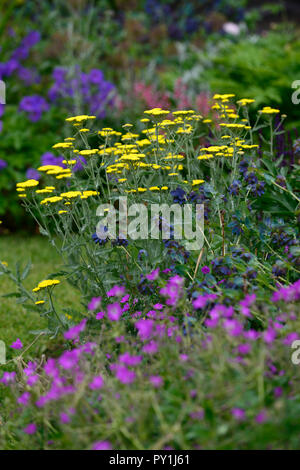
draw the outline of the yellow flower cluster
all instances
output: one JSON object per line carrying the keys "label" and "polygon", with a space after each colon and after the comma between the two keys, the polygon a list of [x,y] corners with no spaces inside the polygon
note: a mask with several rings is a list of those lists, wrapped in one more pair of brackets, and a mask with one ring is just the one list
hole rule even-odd
{"label": "yellow flower cluster", "polygon": [[280,112],[280,110],[267,106],[265,107],[261,110],[259,112],[263,114],[276,114]]}
{"label": "yellow flower cluster", "polygon": [[52,287],[60,283],[60,281],[55,279],[51,280],[47,279],[40,282],[39,283],[34,289],[32,289],[33,292],[37,292],[42,289],[49,287]]}

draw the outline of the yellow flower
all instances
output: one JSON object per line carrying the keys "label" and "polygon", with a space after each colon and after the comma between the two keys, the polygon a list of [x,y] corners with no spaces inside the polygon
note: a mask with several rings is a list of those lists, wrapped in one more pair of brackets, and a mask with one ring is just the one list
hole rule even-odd
{"label": "yellow flower", "polygon": [[80,191],[68,191],[70,192],[65,192],[60,194],[61,198],[63,198],[63,197],[68,199],[75,198],[82,195],[82,192]]}
{"label": "yellow flower", "polygon": [[63,210],[59,210],[61,211],[58,211],[59,216],[60,215],[68,212],[69,211]]}
{"label": "yellow flower", "polygon": [[204,180],[198,179],[192,181],[192,186],[204,183]]}
{"label": "yellow flower", "polygon": [[155,108],[148,110],[144,111],[145,114],[148,114],[155,117],[156,116],[162,116],[170,113],[170,111],[164,110],[160,108]]}
{"label": "yellow flower", "polygon": [[79,154],[84,156],[88,156],[98,153],[99,150],[97,149],[85,149],[87,150],[83,150],[79,151]]}
{"label": "yellow flower", "polygon": [[44,189],[36,190],[36,192],[35,190],[36,194],[41,194],[48,193],[48,194],[53,192],[53,190],[47,189],[46,188]]}
{"label": "yellow flower", "polygon": [[56,144],[55,144],[51,147],[55,149],[58,148],[68,148],[72,147],[72,142],[61,142]]}
{"label": "yellow flower", "polygon": [[46,198],[41,201],[40,204],[42,205],[50,203],[54,203],[58,202],[62,200],[62,197],[57,196],[53,196],[53,197]]}
{"label": "yellow flower", "polygon": [[264,107],[262,110],[258,111],[263,114],[276,114],[280,112],[280,110],[266,106],[268,107]]}
{"label": "yellow flower", "polygon": [[71,122],[75,121],[75,123],[79,123],[85,120],[91,119],[95,119],[97,117],[95,116],[83,115],[80,115],[76,116],[70,117],[66,119],[67,122]]}
{"label": "yellow flower", "polygon": [[47,280],[49,279],[39,282],[39,284],[31,291],[35,292],[39,291],[41,289],[54,286],[60,283],[60,281],[58,280],[52,279],[54,280]]}
{"label": "yellow flower", "polygon": [[39,183],[39,181],[32,179],[30,179],[24,182],[17,183],[17,185],[16,186],[20,188],[29,188],[37,186]]}
{"label": "yellow flower", "polygon": [[1,264],[5,266],[6,267],[8,267],[8,263],[5,261],[1,261]]}
{"label": "yellow flower", "polygon": [[45,301],[43,300],[39,300],[41,301],[37,301],[36,300],[35,305],[41,305],[45,303]]}
{"label": "yellow flower", "polygon": [[62,163],[65,164],[72,165],[76,164],[76,160],[75,159],[73,160],[63,160]]}
{"label": "yellow flower", "polygon": [[245,105],[250,104],[256,101],[254,99],[250,99],[244,98],[239,100],[238,99],[237,104],[240,104],[242,106],[247,106]]}

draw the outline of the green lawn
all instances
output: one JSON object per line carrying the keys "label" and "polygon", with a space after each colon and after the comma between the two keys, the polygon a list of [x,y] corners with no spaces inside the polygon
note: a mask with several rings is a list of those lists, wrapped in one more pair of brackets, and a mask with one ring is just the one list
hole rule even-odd
{"label": "green lawn", "polygon": [[[45,278],[51,273],[59,271],[61,264],[59,255],[46,238],[39,236],[24,237],[12,235],[0,237],[0,261],[6,261],[13,271],[15,264],[18,260],[23,268],[30,259],[33,265],[27,278],[24,282],[25,287],[32,289],[41,280]],[[2,295],[16,290],[12,281],[4,275],[0,277],[0,340],[4,341],[9,346],[16,338],[20,338],[25,346],[29,345],[35,338],[29,331],[46,327],[46,320],[40,317],[38,312],[26,311],[22,306],[17,304],[15,298],[1,298]],[[56,297],[63,299],[63,306],[67,308],[73,305],[80,299],[78,295],[69,285],[67,289],[61,286],[57,286],[55,291]],[[34,356],[37,351],[41,352],[49,342],[47,338],[42,338],[34,345],[30,351],[30,355]],[[17,352],[7,347],[7,358],[8,360],[15,356]]]}

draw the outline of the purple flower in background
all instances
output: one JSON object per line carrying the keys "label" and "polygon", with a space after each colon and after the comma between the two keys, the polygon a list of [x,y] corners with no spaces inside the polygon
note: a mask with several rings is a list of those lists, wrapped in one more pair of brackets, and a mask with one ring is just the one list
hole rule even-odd
{"label": "purple flower in background", "polygon": [[201,269],[202,273],[205,274],[209,274],[210,272],[210,268],[207,266],[203,266]]}
{"label": "purple flower in background", "polygon": [[162,386],[163,384],[163,380],[161,376],[157,375],[155,376],[150,376],[150,379],[149,379],[152,385],[156,388],[158,388]]}
{"label": "purple flower in background", "polygon": [[125,292],[125,288],[124,286],[120,286],[116,285],[108,291],[107,292],[107,296],[109,297],[122,296]]}
{"label": "purple flower in background", "polygon": [[12,348],[18,350],[23,348],[23,345],[20,339],[19,338],[9,346]]}
{"label": "purple flower in background", "polygon": [[111,443],[108,441],[100,441],[93,444],[92,450],[111,450],[112,448]]}
{"label": "purple flower in background", "polygon": [[263,335],[264,341],[268,344],[270,344],[275,340],[276,336],[276,332],[270,325],[269,328],[265,331]]}
{"label": "purple flower in background", "polygon": [[107,306],[107,312],[108,318],[112,321],[118,321],[120,318],[122,314],[122,310],[120,305],[118,304],[120,303],[114,303]]}
{"label": "purple flower in background", "polygon": [[140,319],[142,320],[138,320],[135,324],[135,326],[138,330],[138,333],[141,339],[143,340],[148,339],[151,335],[154,324],[154,321],[149,319]]}
{"label": "purple flower in background", "polygon": [[127,352],[123,353],[125,354],[120,355],[119,359],[120,361],[121,362],[128,366],[135,366],[139,364],[142,360],[142,356],[134,356]]}
{"label": "purple flower in background", "polygon": [[18,68],[19,64],[17,60],[13,59],[11,59],[5,63],[0,63],[0,78],[7,77],[11,76]]}
{"label": "purple flower in background", "polygon": [[234,336],[238,336],[243,332],[243,328],[241,324],[235,319],[226,319],[224,322],[224,327],[227,331],[229,335]]}
{"label": "purple flower in background", "polygon": [[35,169],[33,168],[29,168],[26,172],[26,178],[29,179],[39,180],[41,177],[40,173]]}
{"label": "purple flower in background", "polygon": [[103,319],[105,315],[105,312],[101,311],[102,312],[98,312],[96,315],[96,319],[99,320]]}
{"label": "purple flower in background", "polygon": [[70,416],[66,413],[62,412],[61,414],[60,412],[60,419],[63,424],[68,424],[71,420]]}
{"label": "purple flower in background", "polygon": [[65,339],[72,340],[77,339],[82,331],[84,331],[87,321],[87,319],[83,319],[79,324],[72,327],[66,332],[64,334]]}
{"label": "purple flower in background", "polygon": [[102,388],[103,384],[104,384],[104,380],[103,380],[102,376],[97,376],[93,378],[92,382],[89,383],[89,388],[92,390],[96,390]]}
{"label": "purple flower in background", "polygon": [[59,104],[63,104],[71,112],[77,112],[74,108],[74,101],[73,97],[76,96],[81,106],[81,112],[86,112],[89,114],[95,115],[100,118],[104,118],[106,114],[106,110],[107,106],[113,104],[115,86],[113,84],[105,80],[102,71],[98,69],[93,69],[88,73],[83,73],[78,65],[74,71],[70,68],[56,67],[52,75],[54,82],[48,92],[48,97],[51,101]]}
{"label": "purple flower in background", "polygon": [[0,171],[5,168],[7,167],[7,162],[5,160],[1,159],[0,160]]}
{"label": "purple flower in background", "polygon": [[155,268],[157,269],[153,270],[150,274],[146,275],[146,278],[149,280],[156,280],[158,278],[159,274],[159,268]]}
{"label": "purple flower in background", "polygon": [[23,40],[22,43],[22,45],[26,47],[31,48],[38,42],[40,41],[41,37],[40,33],[38,31],[32,30],[27,35]]}
{"label": "purple flower in background", "polygon": [[121,365],[117,365],[116,368],[116,376],[119,381],[124,384],[128,384],[132,383],[135,379],[135,372],[130,370],[125,366]]}
{"label": "purple flower in background", "polygon": [[233,408],[231,411],[232,415],[236,420],[241,421],[245,420],[245,411],[241,408]]}
{"label": "purple flower in background", "polygon": [[23,429],[23,432],[29,435],[31,435],[35,434],[35,433],[37,429],[36,425],[33,423],[31,423],[27,425],[26,428]]}
{"label": "purple flower in background", "polygon": [[256,423],[260,424],[264,423],[267,419],[267,415],[265,410],[263,410],[257,414],[255,418]]}
{"label": "purple flower in background", "polygon": [[16,373],[14,372],[4,372],[2,378],[1,377],[0,382],[6,385],[10,385],[9,384],[14,382],[16,377]]}
{"label": "purple flower in background", "polygon": [[151,340],[149,343],[143,346],[142,351],[146,353],[147,354],[155,354],[158,350],[158,345],[155,341]]}
{"label": "purple flower in background", "polygon": [[94,310],[98,308],[97,307],[100,305],[102,298],[100,297],[93,297],[88,305],[88,309],[90,310]]}
{"label": "purple flower in background", "polygon": [[79,351],[75,349],[71,351],[65,351],[61,356],[58,361],[61,367],[68,370],[73,368],[78,364],[79,356]]}
{"label": "purple flower in background", "polygon": [[28,113],[28,117],[32,122],[36,122],[40,119],[43,112],[48,111],[49,107],[49,105],[45,99],[42,96],[38,95],[31,95],[29,96],[25,96],[21,101],[19,107],[20,111],[24,111],[24,112]]}
{"label": "purple flower in background", "polygon": [[284,337],[283,344],[290,346],[293,342],[294,341],[299,339],[299,334],[296,332],[291,332],[293,333],[289,333],[285,338]]}
{"label": "purple flower in background", "polygon": [[24,406],[27,406],[28,403],[30,398],[30,393],[28,392],[24,392],[19,398],[18,396],[17,403],[22,405]]}
{"label": "purple flower in background", "polygon": [[38,74],[35,70],[31,68],[28,68],[21,66],[20,65],[17,71],[17,74],[20,80],[21,80],[28,86],[38,83],[39,83],[40,79],[39,75]]}

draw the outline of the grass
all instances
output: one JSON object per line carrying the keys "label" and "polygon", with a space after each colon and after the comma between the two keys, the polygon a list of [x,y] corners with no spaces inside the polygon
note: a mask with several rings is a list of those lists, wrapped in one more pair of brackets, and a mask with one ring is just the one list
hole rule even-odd
{"label": "grass", "polygon": [[[50,274],[59,270],[61,262],[61,258],[54,248],[50,245],[47,239],[41,236],[23,237],[18,235],[0,236],[0,261],[6,261],[13,271],[17,261],[19,261],[23,270],[29,260],[33,263],[29,274],[27,278],[24,282],[25,287],[32,289],[41,280],[45,278]],[[40,317],[37,312],[26,311],[22,306],[16,303],[16,298],[1,298],[2,295],[16,291],[15,286],[12,281],[5,276],[0,276],[0,340],[3,340],[7,346],[17,339],[15,338],[20,338],[26,348],[36,337],[29,331],[45,328],[47,325],[46,319]],[[71,307],[79,298],[77,293],[69,286],[66,290],[65,286],[58,285],[55,292],[57,298],[63,299],[63,303],[66,308]],[[49,346],[49,339],[45,338],[41,338],[30,350],[30,355],[35,355],[42,352]],[[15,351],[7,347],[7,361],[15,356]]]}

